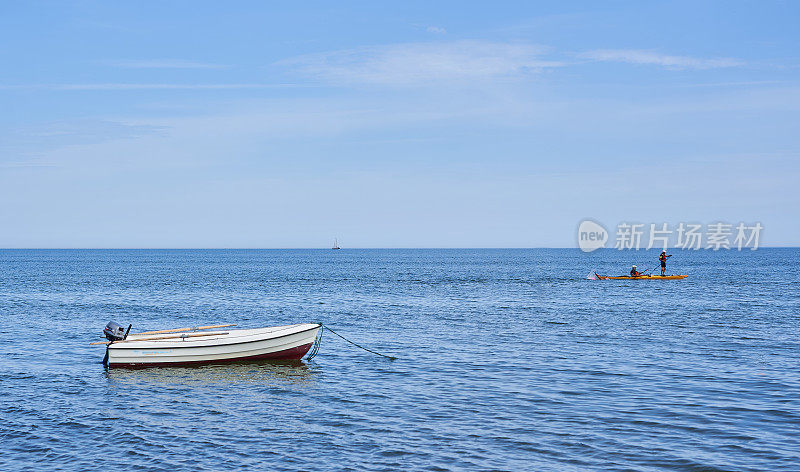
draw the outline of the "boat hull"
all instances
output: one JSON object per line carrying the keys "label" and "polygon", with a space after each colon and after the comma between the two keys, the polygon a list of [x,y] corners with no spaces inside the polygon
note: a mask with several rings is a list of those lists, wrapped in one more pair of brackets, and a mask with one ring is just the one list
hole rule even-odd
{"label": "boat hull", "polygon": [[598,279],[603,280],[671,280],[684,279],[688,277],[688,275],[672,275],[668,276],[650,275],[640,276],[635,277],[629,276],[597,276]]}
{"label": "boat hull", "polygon": [[108,346],[108,367],[132,368],[218,364],[265,359],[301,359],[312,346],[320,328],[320,324],[300,324],[294,325],[246,330],[230,330],[225,332],[211,333],[207,336],[192,338],[136,341],[136,335],[130,335],[127,341],[113,343]]}

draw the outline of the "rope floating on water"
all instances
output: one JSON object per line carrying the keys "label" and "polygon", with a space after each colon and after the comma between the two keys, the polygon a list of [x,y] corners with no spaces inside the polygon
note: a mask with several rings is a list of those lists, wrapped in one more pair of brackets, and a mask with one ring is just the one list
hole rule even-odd
{"label": "rope floating on water", "polygon": [[363,350],[379,356],[387,358],[391,360],[396,360],[397,357],[386,355],[372,350],[362,346],[348,339],[326,326],[319,322],[321,328],[317,339],[309,355],[306,359],[310,360],[317,355],[321,341],[324,330],[327,330],[349,343]]}

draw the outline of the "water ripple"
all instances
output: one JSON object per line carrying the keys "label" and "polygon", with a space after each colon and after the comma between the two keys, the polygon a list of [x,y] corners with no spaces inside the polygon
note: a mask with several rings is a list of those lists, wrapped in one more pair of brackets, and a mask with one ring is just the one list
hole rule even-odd
{"label": "water ripple", "polygon": [[[800,344],[798,340],[800,249],[769,249],[752,253],[684,252],[674,259],[691,278],[673,284],[589,281],[582,275],[592,269],[610,273],[630,265],[627,252],[601,251],[587,255],[573,250],[224,251],[0,251],[0,463],[0,470],[87,470],[105,466],[141,470],[338,470],[379,471],[412,470],[697,470],[796,470],[800,460]],[[266,363],[127,371],[101,369],[102,350],[88,346],[111,318],[143,330],[220,321],[256,326],[320,320],[373,349],[401,356],[393,362],[366,354],[332,338],[324,337],[321,354],[312,362]],[[708,266],[727,266],[726,272],[709,274]]]}

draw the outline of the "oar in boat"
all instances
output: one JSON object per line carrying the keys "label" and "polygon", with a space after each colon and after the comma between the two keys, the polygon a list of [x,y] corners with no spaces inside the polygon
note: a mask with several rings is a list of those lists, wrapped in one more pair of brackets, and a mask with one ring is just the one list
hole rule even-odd
{"label": "oar in boat", "polygon": [[[141,338],[126,340],[119,341],[115,341],[115,343],[125,343],[143,341],[153,340],[176,339],[205,336],[223,335],[230,334],[227,332],[220,333],[204,333],[184,334],[173,336],[157,336]],[[110,343],[110,341],[101,341],[99,342],[93,342],[89,345],[106,345]]]}
{"label": "oar in boat", "polygon": [[222,325],[215,325],[195,327],[185,328],[170,329],[166,330],[153,331],[149,331],[138,333],[134,333],[134,335],[164,334],[169,333],[173,333],[187,331],[192,331],[221,328],[237,326],[234,324],[224,324]]}

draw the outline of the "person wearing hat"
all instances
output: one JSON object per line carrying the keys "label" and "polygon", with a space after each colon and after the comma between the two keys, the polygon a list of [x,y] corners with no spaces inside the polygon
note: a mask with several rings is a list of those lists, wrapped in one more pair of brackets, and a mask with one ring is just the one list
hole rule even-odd
{"label": "person wearing hat", "polygon": [[667,255],[665,251],[662,251],[662,252],[659,258],[660,263],[661,267],[661,276],[665,275],[666,266],[666,262],[667,258],[672,257],[672,255]]}
{"label": "person wearing hat", "polygon": [[637,271],[637,266],[635,265],[633,265],[631,270],[630,272],[630,276],[635,277],[643,275],[641,273]]}

